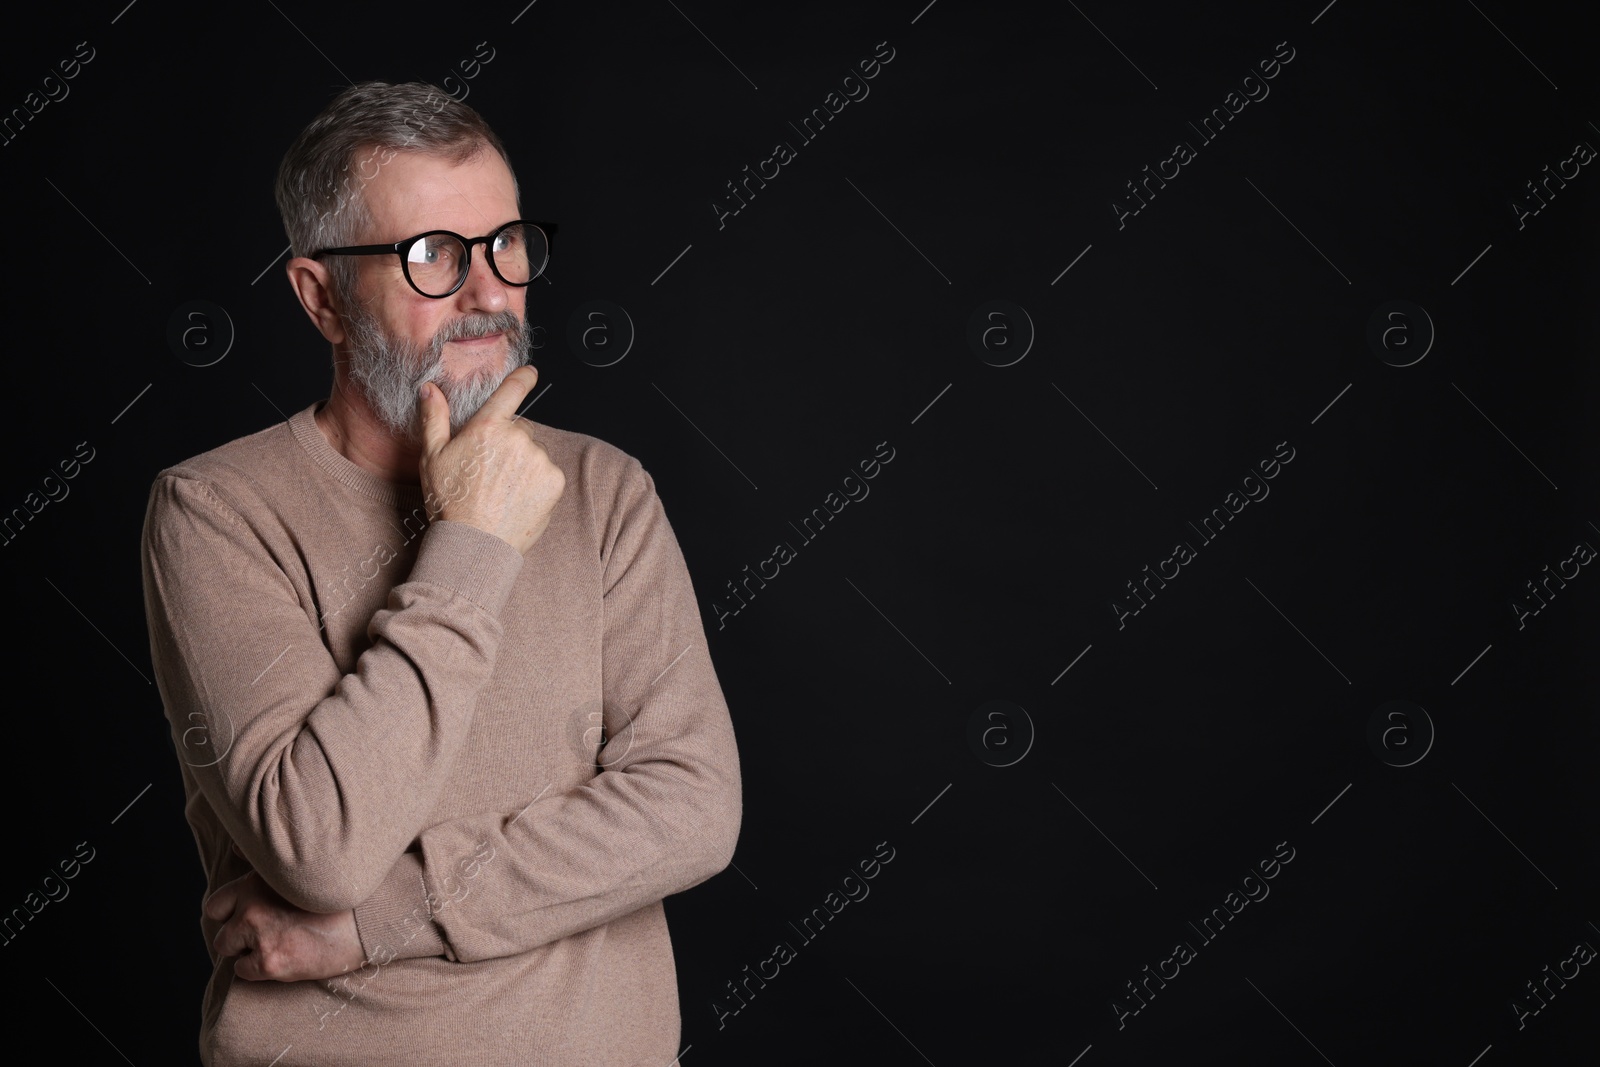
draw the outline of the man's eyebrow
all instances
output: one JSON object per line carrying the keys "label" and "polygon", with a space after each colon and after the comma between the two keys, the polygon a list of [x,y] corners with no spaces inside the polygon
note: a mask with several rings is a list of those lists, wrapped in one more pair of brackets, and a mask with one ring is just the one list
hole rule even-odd
{"label": "man's eyebrow", "polygon": [[[393,246],[424,234],[453,233],[457,232],[441,227],[435,227],[420,231],[409,232],[404,236],[392,241],[371,242],[375,245]],[[519,221],[520,216],[514,216],[495,226],[479,237],[488,237],[498,232],[514,222]]]}

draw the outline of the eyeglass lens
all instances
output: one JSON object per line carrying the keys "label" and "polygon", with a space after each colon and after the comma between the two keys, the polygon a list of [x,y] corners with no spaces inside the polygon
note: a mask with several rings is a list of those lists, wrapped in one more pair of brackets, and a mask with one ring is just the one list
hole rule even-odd
{"label": "eyeglass lens", "polygon": [[[427,296],[444,296],[456,289],[470,269],[469,251],[462,241],[445,234],[430,234],[413,243],[407,254],[406,268],[412,283]],[[520,223],[503,228],[486,245],[492,268],[507,284],[526,284],[544,271],[548,258],[548,240],[542,229],[530,223]]]}

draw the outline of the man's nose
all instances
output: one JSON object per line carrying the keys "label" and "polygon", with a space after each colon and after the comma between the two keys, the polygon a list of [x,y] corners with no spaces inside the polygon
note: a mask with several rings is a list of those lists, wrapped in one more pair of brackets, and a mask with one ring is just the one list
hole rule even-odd
{"label": "man's nose", "polygon": [[505,309],[509,301],[508,287],[493,272],[488,262],[489,244],[485,242],[473,247],[470,254],[468,276],[456,296],[466,310],[482,310],[495,312]]}

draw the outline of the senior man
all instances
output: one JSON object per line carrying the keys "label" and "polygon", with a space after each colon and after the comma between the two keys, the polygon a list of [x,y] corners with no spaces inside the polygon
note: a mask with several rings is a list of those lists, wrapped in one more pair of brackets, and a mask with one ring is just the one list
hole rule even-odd
{"label": "senior man", "polygon": [[650,476],[633,457],[599,439],[517,417],[538,376],[527,360],[526,288],[545,269],[555,226],[522,218],[517,185],[501,142],[474,110],[425,85],[368,82],[343,91],[300,135],[280,165],[276,195],[293,251],[286,273],[300,304],[333,351],[333,394],[278,424],[161,471],[151,490],[141,551],[152,655],[181,765],[187,810],[209,887],[201,921],[214,965],[201,1014],[200,1056],[207,1065],[670,1064],[681,1036],[676,973],[661,899],[700,883],[730,864],[741,819],[739,758],[686,566]]}

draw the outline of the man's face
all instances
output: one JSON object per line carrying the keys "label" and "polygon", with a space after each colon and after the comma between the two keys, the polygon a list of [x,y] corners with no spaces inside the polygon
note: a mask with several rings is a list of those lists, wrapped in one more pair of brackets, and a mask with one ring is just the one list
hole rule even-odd
{"label": "man's face", "polygon": [[[344,315],[349,376],[378,420],[393,434],[414,442],[421,439],[416,397],[422,383],[433,380],[448,399],[453,433],[469,420],[511,371],[528,361],[530,336],[525,323],[525,288],[505,285],[491,272],[482,243],[473,249],[470,273],[460,289],[450,297],[435,300],[417,293],[405,279],[398,257],[359,257],[356,293]],[[397,154],[363,190],[374,227],[359,243],[389,243],[431,230],[449,230],[469,238],[488,234],[519,216],[510,173],[496,151],[486,148],[463,164],[410,151]]]}

